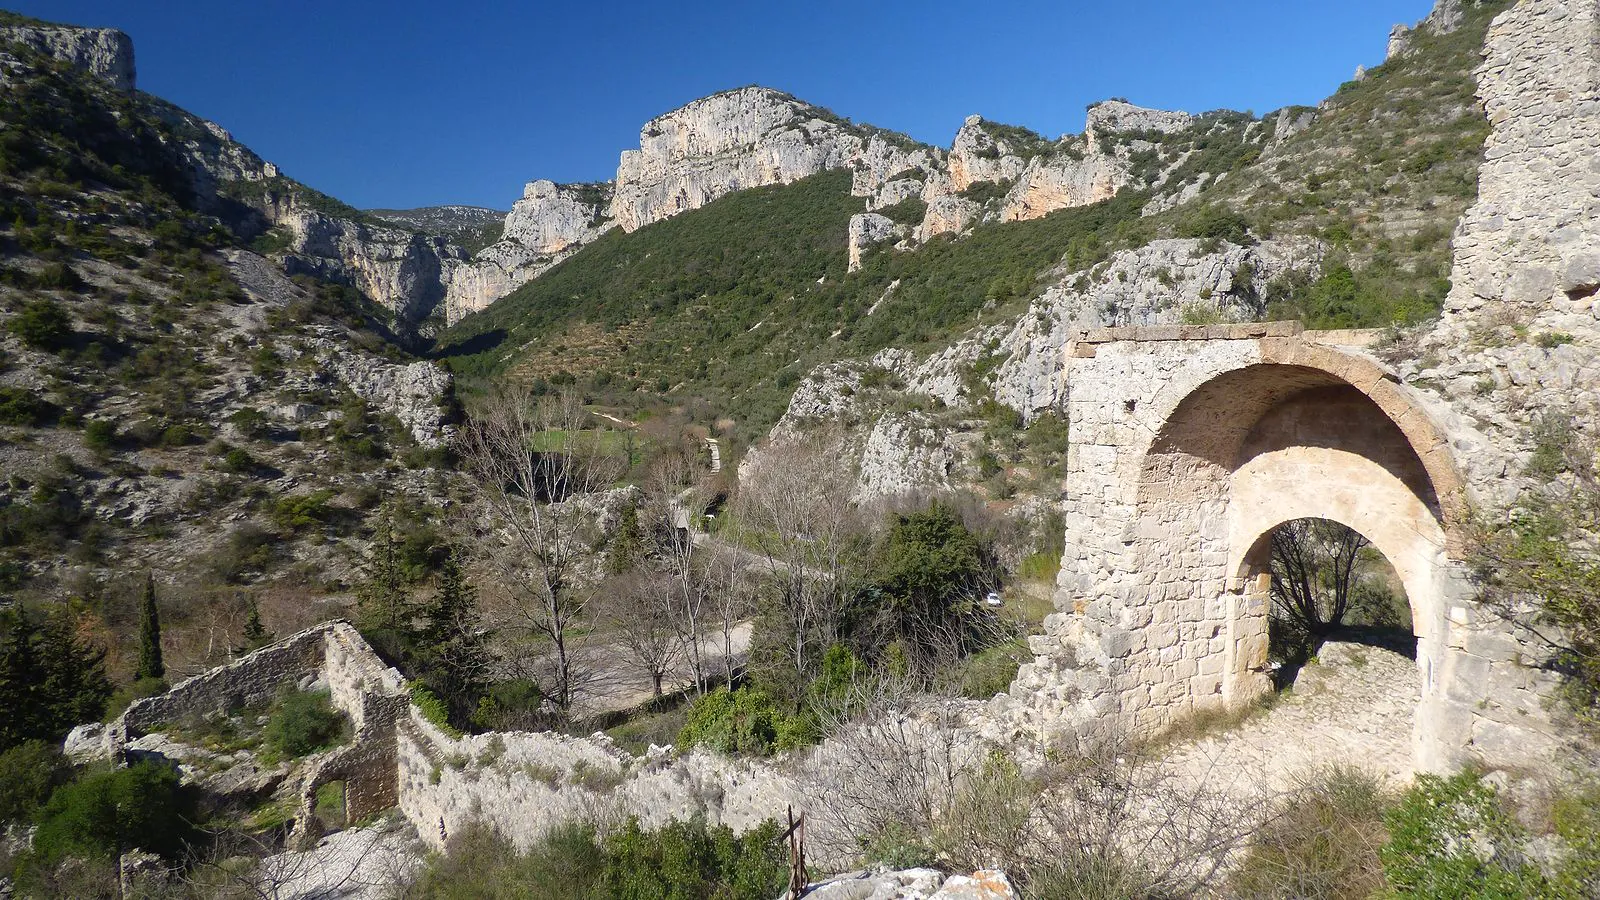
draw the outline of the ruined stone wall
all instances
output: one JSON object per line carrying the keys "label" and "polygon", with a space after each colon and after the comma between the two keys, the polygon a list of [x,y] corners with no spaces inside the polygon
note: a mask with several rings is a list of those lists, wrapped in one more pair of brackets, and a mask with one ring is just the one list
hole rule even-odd
{"label": "ruined stone wall", "polygon": [[635,815],[647,829],[699,815],[741,833],[783,813],[787,803],[801,804],[791,779],[770,766],[695,753],[680,758],[632,756],[616,748],[603,734],[580,739],[555,733],[505,732],[450,738],[414,710],[398,724],[398,806],[430,846],[441,850],[450,836],[475,821],[495,828],[522,849],[533,845],[553,826],[576,820],[616,823]]}
{"label": "ruined stone wall", "polygon": [[[1537,485],[1526,473],[1535,445],[1534,426],[1543,421],[1592,440],[1600,404],[1600,214],[1600,32],[1596,3],[1577,0],[1523,0],[1497,18],[1488,32],[1478,91],[1492,126],[1479,176],[1478,198],[1456,229],[1451,288],[1440,323],[1422,339],[1418,354],[1396,367],[1447,431],[1465,476],[1468,501],[1485,516],[1501,516]],[[1529,666],[1548,657],[1548,648],[1468,601],[1448,609],[1446,690],[1436,727],[1473,755],[1506,756],[1549,741],[1547,721],[1554,678]]]}
{"label": "ruined stone wall", "polygon": [[[1158,729],[1200,707],[1245,701],[1266,689],[1266,587],[1262,537],[1281,522],[1312,516],[1342,522],[1366,535],[1401,572],[1414,613],[1422,689],[1414,746],[1418,766],[1444,769],[1472,758],[1500,764],[1551,751],[1554,729],[1541,704],[1549,690],[1532,669],[1486,671],[1462,646],[1459,624],[1472,617],[1471,585],[1446,528],[1461,511],[1462,484],[1440,427],[1425,411],[1420,396],[1360,349],[1331,347],[1286,322],[1252,326],[1116,329],[1080,333],[1067,359],[1071,437],[1065,507],[1067,548],[1058,585],[1058,609],[1002,706],[1043,730],[1070,728],[1075,719],[1115,711],[1137,728]],[[1519,640],[1505,625],[1485,627],[1483,639],[1509,651]]]}
{"label": "ruined stone wall", "polygon": [[163,694],[135,701],[117,722],[123,735],[130,737],[145,733],[160,725],[193,715],[204,716],[270,701],[286,685],[293,685],[306,676],[316,673],[322,664],[325,636],[336,623],[313,627],[225,665],[177,683]]}
{"label": "ruined stone wall", "polygon": [[396,670],[385,665],[352,627],[344,623],[333,623],[324,633],[322,676],[329,689],[332,703],[349,717],[355,730],[361,732],[385,727],[393,723],[409,703],[407,683]]}
{"label": "ruined stone wall", "polygon": [[[1600,309],[1595,302],[1600,283],[1600,117],[1600,64],[1595,3],[1576,0],[1524,0],[1496,18],[1486,38],[1485,61],[1477,72],[1480,95],[1492,126],[1479,176],[1479,197],[1463,218],[1455,234],[1452,285],[1440,323],[1423,341],[1418,356],[1399,365],[1402,377],[1423,387],[1436,415],[1447,423],[1476,503],[1505,509],[1528,484],[1521,476],[1533,448],[1530,427],[1544,413],[1571,414],[1573,426],[1593,436],[1595,410],[1600,404]],[[1549,335],[1569,342],[1552,346]]]}

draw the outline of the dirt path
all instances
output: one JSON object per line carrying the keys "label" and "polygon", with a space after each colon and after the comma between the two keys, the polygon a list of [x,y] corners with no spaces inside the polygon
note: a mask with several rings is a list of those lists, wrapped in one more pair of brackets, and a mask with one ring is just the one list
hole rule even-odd
{"label": "dirt path", "polygon": [[1356,766],[1400,784],[1410,780],[1412,768],[1411,743],[1414,711],[1421,695],[1416,661],[1401,654],[1369,645],[1329,642],[1319,651],[1318,662],[1303,668],[1292,690],[1274,707],[1225,732],[1173,745],[1166,758],[1184,778],[1207,780],[1211,786],[1246,796],[1262,791],[1274,793],[1289,788],[1298,774],[1329,765]]}

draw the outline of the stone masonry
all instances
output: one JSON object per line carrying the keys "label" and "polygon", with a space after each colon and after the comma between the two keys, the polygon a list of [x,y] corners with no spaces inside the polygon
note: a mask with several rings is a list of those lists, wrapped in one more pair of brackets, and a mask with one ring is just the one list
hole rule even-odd
{"label": "stone masonry", "polygon": [[[1059,580],[1058,609],[1034,647],[1042,659],[1019,675],[1010,695],[1032,709],[1034,725],[1045,731],[1089,716],[1117,714],[1141,729],[1159,729],[1200,708],[1243,703],[1267,691],[1267,537],[1275,526],[1302,517],[1343,522],[1366,536],[1397,569],[1412,605],[1422,695],[1413,742],[1415,763],[1426,769],[1447,768],[1471,758],[1502,763],[1513,744],[1521,755],[1551,750],[1558,738],[1542,704],[1552,685],[1527,671],[1506,675],[1518,692],[1494,692],[1505,707],[1462,703],[1492,690],[1461,657],[1456,629],[1473,603],[1457,543],[1448,535],[1464,513],[1464,485],[1442,431],[1412,390],[1358,346],[1372,337],[1358,332],[1304,333],[1293,322],[1256,325],[1098,329],[1080,332],[1067,350],[1071,439],[1065,506],[1068,550]],[[1525,659],[1537,658],[1535,647],[1520,647]]]}
{"label": "stone masonry", "polygon": [[1116,711],[1142,727],[1159,728],[1203,706],[1241,702],[1263,690],[1266,533],[1283,521],[1312,516],[1340,521],[1367,536],[1398,570],[1412,608],[1422,695],[1414,721],[1413,762],[1418,769],[1515,765],[1559,753],[1563,741],[1546,647],[1478,605],[1464,566],[1461,526],[1468,514],[1503,515],[1536,487],[1525,473],[1537,423],[1560,420],[1578,436],[1594,439],[1594,412],[1600,408],[1600,170],[1593,149],[1600,134],[1600,28],[1594,2],[1523,0],[1496,18],[1488,33],[1478,89],[1491,123],[1477,199],[1457,229],[1451,291],[1441,321],[1421,337],[1410,357],[1391,348],[1381,362],[1355,336],[1302,333],[1293,324],[1080,330],[1067,345],[1061,376],[1072,431],[1066,490],[1067,545],[1054,614],[1003,706],[1040,732]]}

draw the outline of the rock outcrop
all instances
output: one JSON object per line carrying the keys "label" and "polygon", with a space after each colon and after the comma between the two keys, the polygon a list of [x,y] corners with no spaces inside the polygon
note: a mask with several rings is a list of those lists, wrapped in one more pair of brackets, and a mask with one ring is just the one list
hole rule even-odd
{"label": "rock outcrop", "polygon": [[899,227],[891,218],[875,213],[863,213],[851,217],[848,230],[848,270],[854,272],[860,268],[862,255],[867,249],[896,235]]}
{"label": "rock outcrop", "polygon": [[0,43],[18,43],[84,70],[118,90],[130,92],[135,89],[136,73],[133,45],[129,36],[119,30],[100,28],[81,28],[40,23],[0,27]]}
{"label": "rock outcrop", "polygon": [[290,240],[282,261],[288,274],[310,274],[322,279],[351,285],[380,305],[394,312],[398,331],[412,330],[443,306],[446,285],[467,258],[465,252],[441,238],[391,227],[333,216],[312,208],[297,191],[268,189],[257,204],[271,226],[282,230]]}
{"label": "rock outcrop", "polygon": [[[773,89],[749,87],[708,96],[647,122],[640,132],[640,149],[622,152],[610,213],[620,227],[628,231],[701,206],[734,191],[759,186],[789,183],[827,170],[847,167],[867,158],[868,140],[859,129],[842,123],[824,111]],[[870,157],[881,168],[906,165],[881,145]]]}
{"label": "rock outcrop", "polygon": [[454,269],[445,292],[446,321],[453,322],[507,295],[614,226],[608,211],[612,193],[610,184],[560,185],[547,180],[528,182],[523,195],[506,215],[501,240],[479,251],[469,262]]}
{"label": "rock outcrop", "polygon": [[1387,43],[1385,61],[1394,59],[1409,51],[1414,34],[1419,31],[1442,35],[1451,33],[1458,29],[1465,20],[1464,3],[1472,3],[1476,0],[1439,0],[1430,14],[1413,27],[1397,24],[1392,29]]}

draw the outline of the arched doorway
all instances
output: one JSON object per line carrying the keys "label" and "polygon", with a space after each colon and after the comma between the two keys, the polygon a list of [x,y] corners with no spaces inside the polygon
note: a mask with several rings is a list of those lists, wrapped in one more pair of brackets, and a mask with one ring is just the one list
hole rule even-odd
{"label": "arched doorway", "polygon": [[[1274,530],[1295,520],[1320,519],[1339,523],[1365,536],[1395,569],[1411,607],[1423,706],[1433,695],[1445,614],[1445,570],[1452,564],[1446,541],[1447,509],[1441,499],[1457,485],[1453,467],[1443,466],[1429,422],[1388,383],[1376,378],[1358,387],[1350,365],[1337,372],[1307,364],[1259,363],[1222,372],[1174,398],[1141,463],[1137,506],[1140,520],[1159,523],[1168,539],[1144,543],[1142,565],[1154,568],[1177,566],[1192,574],[1184,588],[1194,592],[1177,615],[1194,646],[1207,646],[1222,658],[1181,683],[1152,689],[1167,705],[1192,706],[1245,703],[1273,689],[1268,667],[1271,537]],[[1206,578],[1209,571],[1221,575],[1220,584]],[[1418,726],[1416,748],[1425,740]]]}

